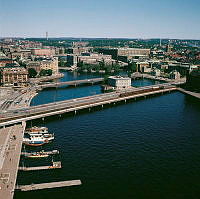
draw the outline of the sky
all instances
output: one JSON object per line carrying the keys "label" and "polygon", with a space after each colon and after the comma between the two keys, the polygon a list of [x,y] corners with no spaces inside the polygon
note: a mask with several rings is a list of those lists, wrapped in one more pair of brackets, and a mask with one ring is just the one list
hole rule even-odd
{"label": "sky", "polygon": [[49,37],[78,37],[95,38],[99,37],[104,38],[143,38],[141,39],[158,38],[185,39],[200,39],[200,0],[0,0],[0,37],[45,37],[45,33],[48,32]]}

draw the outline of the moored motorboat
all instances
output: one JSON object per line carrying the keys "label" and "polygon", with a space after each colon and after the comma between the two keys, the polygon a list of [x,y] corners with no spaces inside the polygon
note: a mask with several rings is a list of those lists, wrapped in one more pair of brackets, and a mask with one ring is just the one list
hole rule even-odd
{"label": "moored motorboat", "polygon": [[49,156],[48,154],[44,154],[37,152],[30,154],[25,157],[30,158],[45,158]]}
{"label": "moored motorboat", "polygon": [[30,135],[27,137],[23,138],[23,144],[30,146],[41,146],[45,144],[49,143],[49,140],[45,138],[44,137],[39,135],[40,136],[34,136]]}
{"label": "moored motorboat", "polygon": [[35,136],[39,136],[42,137],[48,140],[49,141],[53,140],[54,138],[54,134],[52,134],[48,132],[48,128],[44,127],[38,127],[34,126],[36,127],[29,128],[25,130],[25,135],[37,137]]}

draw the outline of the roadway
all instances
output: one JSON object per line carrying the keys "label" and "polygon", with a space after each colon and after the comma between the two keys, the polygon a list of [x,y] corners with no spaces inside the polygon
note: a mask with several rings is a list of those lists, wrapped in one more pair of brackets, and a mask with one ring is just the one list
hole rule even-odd
{"label": "roadway", "polygon": [[[109,93],[101,94],[85,97],[67,100],[62,101],[58,102],[39,105],[26,108],[11,110],[8,111],[4,113],[0,114],[0,126],[3,126],[8,124],[12,124],[18,122],[30,120],[48,116],[52,115],[61,114],[65,112],[75,111],[78,110],[95,106],[102,105],[107,103],[111,103],[116,101],[120,101],[131,98],[134,98],[134,96],[143,96],[152,94],[157,92],[156,91],[152,92],[149,92],[149,89],[157,88],[160,90],[156,93],[160,92],[164,92],[164,87],[166,89],[165,90],[170,89],[176,90],[177,88],[176,87],[171,85],[172,84],[165,83],[167,84],[160,84],[152,86],[149,86],[137,88],[132,88],[125,90],[117,91]],[[132,92],[139,92],[143,93],[139,95],[137,94],[132,93],[127,98],[126,95]],[[162,89],[159,87],[163,87]],[[120,96],[124,95],[124,97]]]}
{"label": "roadway", "polygon": [[28,107],[30,104],[31,100],[37,93],[36,94],[36,89],[31,87],[30,87],[20,90],[16,91],[12,96],[5,96],[5,100],[4,101],[1,105],[0,107],[0,111],[5,112],[10,109],[15,109],[19,108]]}

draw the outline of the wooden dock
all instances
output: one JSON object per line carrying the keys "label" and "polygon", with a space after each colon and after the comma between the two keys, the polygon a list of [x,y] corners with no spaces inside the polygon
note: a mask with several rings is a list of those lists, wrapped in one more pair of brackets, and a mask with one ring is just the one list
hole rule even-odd
{"label": "wooden dock", "polygon": [[51,166],[45,166],[31,167],[19,167],[18,170],[25,171],[30,171],[41,170],[54,169],[63,168],[61,166],[61,162],[53,162],[53,165]]}
{"label": "wooden dock", "polygon": [[71,186],[80,185],[82,184],[80,180],[73,180],[69,181],[65,181],[57,182],[46,183],[38,184],[24,185],[20,185],[16,186],[16,189],[18,189],[22,191],[30,191],[35,190],[46,189],[51,188],[66,187]]}

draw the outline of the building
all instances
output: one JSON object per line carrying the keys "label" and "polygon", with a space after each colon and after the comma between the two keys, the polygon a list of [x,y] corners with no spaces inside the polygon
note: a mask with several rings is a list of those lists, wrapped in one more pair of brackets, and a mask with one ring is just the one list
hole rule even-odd
{"label": "building", "polygon": [[67,60],[67,65],[70,66],[77,66],[77,61],[78,63],[77,59],[78,61],[78,57],[79,56],[75,55],[68,54],[67,57],[66,62]]}
{"label": "building", "polygon": [[108,79],[108,84],[113,87],[117,90],[122,89],[127,89],[131,87],[131,78],[127,77],[115,76],[110,76]]}
{"label": "building", "polygon": [[172,46],[169,44],[167,44],[166,47],[166,51],[167,53],[171,53],[172,51]]}
{"label": "building", "polygon": [[153,68],[151,72],[151,75],[158,77],[159,77],[161,73],[159,69],[155,68]]}
{"label": "building", "polygon": [[32,68],[35,69],[35,70],[38,74],[41,70],[41,63],[36,61],[31,61],[27,63],[26,68],[28,69]]}
{"label": "building", "polygon": [[51,56],[55,55],[55,50],[54,49],[46,48],[34,48],[36,49],[31,49],[31,54],[37,56]]}
{"label": "building", "polygon": [[104,62],[106,64],[111,64],[113,63],[111,62],[115,60],[112,60],[112,56],[110,55],[96,54],[92,53],[94,54],[90,54],[82,55],[78,56],[78,62],[83,62],[85,64],[98,64],[100,62]]}
{"label": "building", "polygon": [[10,64],[13,63],[13,60],[9,58],[5,57],[6,58],[0,58],[0,67],[6,66],[6,64]]}
{"label": "building", "polygon": [[136,72],[146,73],[151,71],[151,67],[149,63],[150,62],[135,62],[136,66]]}
{"label": "building", "polygon": [[33,61],[28,62],[26,67],[28,68],[26,69],[33,68],[39,73],[42,69],[47,70],[51,69],[53,74],[57,74],[58,72],[58,58],[56,57],[50,57],[46,58],[40,57],[38,57]]}
{"label": "building", "polygon": [[119,60],[121,61],[125,61],[125,62],[133,58],[144,57],[149,57],[150,53],[150,49],[134,48],[101,48],[97,50],[99,51],[97,52],[109,55],[111,55],[113,59]]}
{"label": "building", "polygon": [[193,68],[194,67],[196,66],[191,66],[191,64],[187,63],[182,63],[176,62],[174,63],[170,63],[168,66],[168,71],[169,73],[175,70],[179,72],[182,76],[186,76],[188,70]]}
{"label": "building", "polygon": [[181,76],[179,72],[175,70],[173,71],[169,74],[169,78],[171,79],[175,79],[176,80],[180,79]]}
{"label": "building", "polygon": [[86,47],[89,43],[90,42],[86,42],[80,41],[78,42],[72,42],[72,47]]}
{"label": "building", "polygon": [[91,51],[92,51],[92,47],[74,47],[70,48],[67,48],[66,51],[68,54],[81,55],[83,53],[87,53]]}
{"label": "building", "polygon": [[26,69],[25,68],[15,64],[15,63],[13,64],[7,64],[6,66],[2,67],[0,67],[0,84],[3,86],[26,86],[28,83],[28,73]]}

